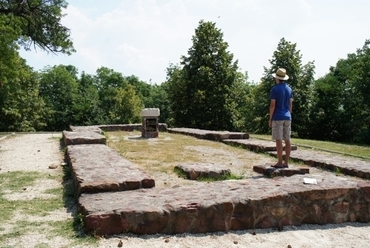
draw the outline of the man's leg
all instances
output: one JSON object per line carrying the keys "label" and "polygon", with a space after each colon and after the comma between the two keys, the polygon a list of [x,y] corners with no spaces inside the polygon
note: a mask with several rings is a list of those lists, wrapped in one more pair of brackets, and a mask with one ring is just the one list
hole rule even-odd
{"label": "man's leg", "polygon": [[283,137],[285,144],[285,161],[284,166],[287,167],[288,167],[291,151],[291,143],[290,139],[291,133],[291,121],[284,121],[283,128]]}
{"label": "man's leg", "polygon": [[285,161],[284,166],[287,167],[288,167],[289,160],[290,158],[291,148],[291,144],[290,139],[288,140],[284,140],[285,144]]}
{"label": "man's leg", "polygon": [[276,145],[277,155],[278,159],[277,166],[282,166],[283,164],[282,156],[283,150],[282,140],[276,140]]}
{"label": "man's leg", "polygon": [[273,121],[272,124],[272,137],[274,141],[275,139],[276,144],[276,148],[278,160],[277,165],[276,163],[275,167],[282,167],[283,165],[282,155],[283,151],[283,147],[282,143],[283,137],[283,122],[281,121]]}

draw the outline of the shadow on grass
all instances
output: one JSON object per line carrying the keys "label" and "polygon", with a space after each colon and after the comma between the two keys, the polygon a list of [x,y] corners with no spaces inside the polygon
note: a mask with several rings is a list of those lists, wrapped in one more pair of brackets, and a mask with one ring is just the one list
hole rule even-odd
{"label": "shadow on grass", "polygon": [[72,177],[72,170],[66,158],[66,154],[67,148],[64,144],[63,139],[61,138],[59,147],[62,152],[64,152],[64,164],[62,168],[63,170],[63,197],[64,207],[66,208],[67,212],[71,214],[73,218],[73,229],[75,232],[77,238],[83,238],[89,236],[84,233],[84,224],[83,220],[82,215],[78,213],[78,206],[76,190],[74,184]]}

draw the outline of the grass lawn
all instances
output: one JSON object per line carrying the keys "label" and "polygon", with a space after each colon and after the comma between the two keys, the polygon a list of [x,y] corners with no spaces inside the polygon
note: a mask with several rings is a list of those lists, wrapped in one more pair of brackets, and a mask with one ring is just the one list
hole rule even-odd
{"label": "grass lawn", "polygon": [[[326,141],[322,141],[302,139],[291,138],[292,144],[299,146],[303,148],[318,149],[341,154],[346,155],[359,157],[367,159],[370,159],[370,146],[359,145],[334,142]],[[250,134],[250,138],[267,140],[271,140],[271,135],[264,135]]]}

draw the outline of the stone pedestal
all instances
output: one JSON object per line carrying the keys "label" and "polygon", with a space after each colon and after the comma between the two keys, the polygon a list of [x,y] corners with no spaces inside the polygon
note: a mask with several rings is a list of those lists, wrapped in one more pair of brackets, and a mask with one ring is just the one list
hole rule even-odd
{"label": "stone pedestal", "polygon": [[147,138],[157,138],[159,130],[158,125],[158,117],[160,114],[160,110],[157,108],[147,108],[142,110],[140,114],[142,117],[142,137]]}

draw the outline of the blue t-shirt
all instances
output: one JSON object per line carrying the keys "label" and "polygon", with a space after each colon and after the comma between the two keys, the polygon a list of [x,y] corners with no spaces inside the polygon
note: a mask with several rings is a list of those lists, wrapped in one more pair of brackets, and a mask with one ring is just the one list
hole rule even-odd
{"label": "blue t-shirt", "polygon": [[290,99],[294,98],[293,97],[293,92],[291,88],[284,82],[279,82],[281,83],[277,84],[271,89],[270,98],[275,100],[275,109],[272,118],[272,120],[291,120],[291,114],[289,109],[290,103]]}

